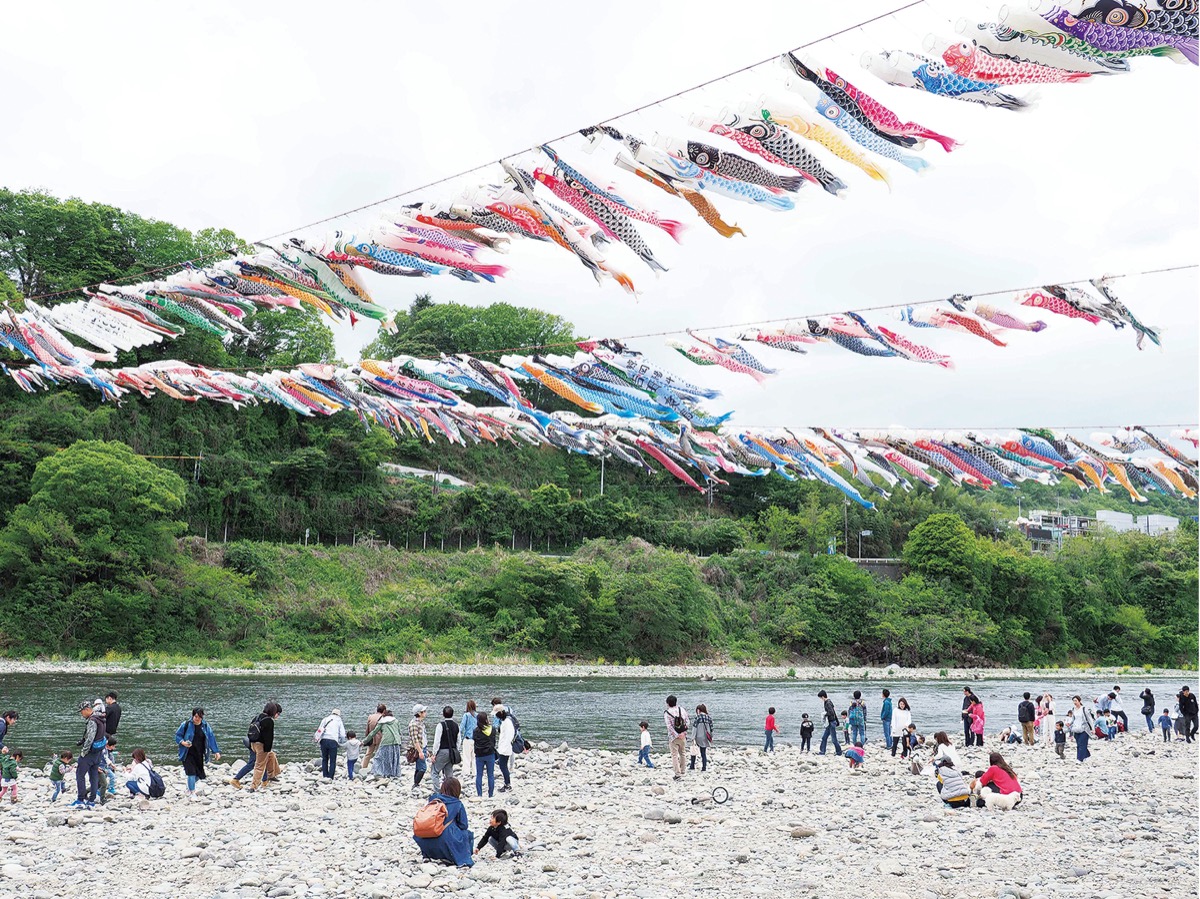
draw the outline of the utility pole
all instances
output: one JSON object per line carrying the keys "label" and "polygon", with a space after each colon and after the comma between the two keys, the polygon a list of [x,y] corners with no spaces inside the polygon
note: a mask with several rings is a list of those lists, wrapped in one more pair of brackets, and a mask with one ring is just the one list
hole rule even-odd
{"label": "utility pole", "polygon": [[848,499],[844,501],[844,541],[845,553],[848,557],[848,510],[851,502]]}
{"label": "utility pole", "polygon": [[605,478],[605,456],[601,454],[600,492],[600,496],[604,496]]}

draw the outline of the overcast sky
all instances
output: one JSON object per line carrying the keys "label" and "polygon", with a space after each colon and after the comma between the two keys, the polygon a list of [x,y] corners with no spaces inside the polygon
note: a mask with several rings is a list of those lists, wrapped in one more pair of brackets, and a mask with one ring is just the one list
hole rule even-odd
{"label": "overcast sky", "polygon": [[[192,228],[223,225],[253,240],[413,188],[636,107],[902,5],[895,3],[647,3],[250,4],[207,2],[5,4],[0,184],[102,201]],[[1038,107],[1023,114],[974,106],[882,84],[860,68],[861,53],[889,48],[919,51],[927,34],[954,38],[953,19],[985,5],[925,3],[807,51],[898,112],[966,143],[950,156],[931,143],[923,153],[933,166],[921,176],[888,161],[892,192],[839,159],[827,163],[852,186],[843,200],[806,186],[793,212],[773,213],[717,198],[722,214],[747,232],[727,241],[703,225],[688,207],[611,167],[614,143],[589,154],[578,136],[555,145],[563,156],[665,214],[692,223],[679,247],[654,228],[641,229],[669,272],[658,277],[623,247],[608,254],[642,290],[636,301],[611,282],[600,288],[570,255],[552,246],[526,244],[507,256],[512,272],[495,285],[373,277],[369,284],[383,303],[400,307],[426,289],[439,301],[527,304],[562,314],[584,335],[623,336],[689,326],[730,337],[707,326],[915,301],[1200,261],[1200,181],[1195,132],[1200,72],[1165,60],[1133,60],[1133,73],[1041,88]],[[956,371],[818,347],[802,357],[764,348],[754,354],[782,371],[763,388],[743,376],[692,365],[653,337],[632,344],[693,380],[724,390],[713,410],[736,409],[739,424],[948,427],[1195,422],[1198,414],[1198,276],[1195,271],[1119,280],[1115,292],[1145,322],[1165,327],[1164,350],[1136,351],[1133,334],[1015,307],[1005,296],[991,301],[1051,326],[1039,334],[1014,333],[1007,349],[962,334],[897,327],[905,336],[954,356]],[[772,63],[615,123],[634,134],[702,138],[686,124],[691,113],[786,95],[780,69]],[[407,199],[455,200],[461,190],[502,177],[497,167]],[[340,352],[352,359],[375,332],[368,321],[338,335]],[[365,233],[388,206],[342,219],[330,226]],[[867,316],[892,327],[887,311]]]}

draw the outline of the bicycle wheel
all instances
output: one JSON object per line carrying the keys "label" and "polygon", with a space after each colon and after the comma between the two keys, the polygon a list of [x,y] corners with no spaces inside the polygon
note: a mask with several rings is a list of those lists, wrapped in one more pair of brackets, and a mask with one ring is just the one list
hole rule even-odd
{"label": "bicycle wheel", "polygon": [[724,804],[729,798],[729,793],[725,788],[721,787],[713,788],[712,795],[713,801],[718,804]]}

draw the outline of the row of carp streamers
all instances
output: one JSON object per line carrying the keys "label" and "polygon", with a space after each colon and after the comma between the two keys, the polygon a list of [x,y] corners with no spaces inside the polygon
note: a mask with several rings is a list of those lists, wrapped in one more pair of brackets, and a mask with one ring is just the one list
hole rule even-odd
{"label": "row of carp streamers", "polygon": [[[353,411],[365,425],[379,424],[398,436],[441,437],[456,444],[508,441],[550,446],[585,455],[618,459],[652,473],[651,459],[698,492],[724,480],[723,475],[800,477],[827,483],[866,508],[874,507],[869,497],[919,485],[934,489],[943,477],[958,485],[988,489],[1030,479],[1050,484],[1064,477],[1084,489],[1124,488],[1135,502],[1146,502],[1146,492],[1197,497],[1197,462],[1143,427],[1092,436],[1090,442],[1062,432],[1030,431],[997,436],[974,433],[855,432],[826,429],[746,429],[727,426],[728,414],[712,416],[701,404],[720,395],[649,363],[641,354],[614,340],[579,342],[574,356],[502,356],[499,365],[464,354],[435,360],[401,356],[389,361],[363,360],[349,369],[310,363],[289,371],[235,373],[169,360],[122,368],[92,367],[100,354],[74,348],[47,311],[35,306],[0,325],[0,343],[38,360],[38,366],[8,370],[18,385],[30,391],[61,381],[88,384],[114,400],[135,391],[148,398],[158,392],[187,403],[205,399],[239,406],[270,401],[307,417]],[[539,385],[591,415],[539,410],[525,395],[521,385]],[[128,333],[114,329],[106,335],[114,350],[133,346]],[[148,308],[140,307],[146,323],[160,329],[175,328]],[[466,401],[464,394],[488,396],[502,405],[480,408]],[[1193,429],[1171,434],[1196,446],[1200,436]],[[101,303],[115,294],[100,292],[88,301]]]}

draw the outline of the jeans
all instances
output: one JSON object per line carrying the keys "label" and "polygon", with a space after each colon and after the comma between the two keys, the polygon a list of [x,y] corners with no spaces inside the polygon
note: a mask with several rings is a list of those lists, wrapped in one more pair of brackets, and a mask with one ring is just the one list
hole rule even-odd
{"label": "jeans", "polygon": [[477,796],[483,797],[482,786],[483,773],[486,768],[487,773],[488,789],[488,797],[494,796],[494,779],[495,757],[494,753],[483,756],[476,754],[475,759]]}
{"label": "jeans", "polygon": [[1172,729],[1171,725],[1164,725],[1162,728],[1163,741],[1168,743],[1171,741]]}
{"label": "jeans", "polygon": [[357,759],[347,758],[346,762],[348,779],[352,782],[355,778],[355,771],[357,764]]}
{"label": "jeans", "polygon": [[507,788],[511,786],[511,780],[509,766],[510,755],[497,753],[496,758],[503,780],[504,787]]}
{"label": "jeans", "polygon": [[139,784],[136,780],[131,780],[126,782],[126,786],[130,793],[131,797],[141,796]]}
{"label": "jeans", "polygon": [[1087,759],[1090,755],[1088,748],[1089,734],[1086,731],[1074,733],[1077,749],[1077,760],[1081,762]]}
{"label": "jeans", "polygon": [[427,765],[426,758],[423,751],[415,762],[414,779],[414,787],[419,786],[427,770]]}
{"label": "jeans", "polygon": [[892,718],[882,718],[881,723],[883,731],[885,748],[890,747],[892,743],[891,728]]}
{"label": "jeans", "polygon": [[644,764],[651,768],[655,767],[650,758],[650,746],[644,746],[639,750],[638,759],[638,765]]}
{"label": "jeans", "polygon": [[1144,713],[1144,717],[1147,724],[1148,729],[1151,734],[1154,732],[1153,712],[1149,713]]}
{"label": "jeans", "polygon": [[[90,750],[79,758],[76,771],[77,801],[82,802],[95,802],[99,786],[99,769],[101,761],[101,750]],[[89,786],[85,788],[85,780]]]}
{"label": "jeans", "polygon": [[454,766],[450,760],[450,749],[439,749],[434,756],[431,773],[431,780],[435,789],[440,789],[441,782],[447,777],[455,777],[455,771]]}
{"label": "jeans", "polygon": [[812,734],[802,734],[801,739],[801,751],[807,752],[811,752],[811,746]]}
{"label": "jeans", "polygon": [[116,789],[115,783],[116,781],[114,768],[110,765],[102,764],[100,768],[101,773],[107,776],[108,792],[111,795],[115,795]]}
{"label": "jeans", "polygon": [[965,716],[963,720],[965,744],[968,748],[974,744],[973,734],[971,730],[971,720],[970,716]]}
{"label": "jeans", "polygon": [[820,745],[819,754],[826,754],[827,743],[830,737],[832,737],[835,752],[838,756],[842,755],[842,750],[837,737],[838,726],[836,722],[828,722],[823,733]]}
{"label": "jeans", "polygon": [[701,760],[701,771],[707,771],[707,746],[698,746],[697,748],[699,752]]}
{"label": "jeans", "polygon": [[850,727],[850,744],[861,742],[865,747],[866,743],[866,728],[865,723],[860,725],[852,724]]}
{"label": "jeans", "polygon": [[765,737],[764,752],[774,750],[774,730],[765,730]]}
{"label": "jeans", "polygon": [[64,781],[53,781],[53,791],[50,800],[52,802],[56,801],[59,795],[64,791],[65,783]]}
{"label": "jeans", "polygon": [[335,739],[323,739],[319,742],[321,754],[321,772],[323,778],[333,779],[335,775],[339,743]]}
{"label": "jeans", "polygon": [[248,760],[239,771],[235,774],[234,779],[240,781],[248,774],[252,772],[256,763],[256,753],[251,750]]}
{"label": "jeans", "polygon": [[198,782],[198,777],[194,775],[187,775],[187,788],[190,793],[194,793]]}

